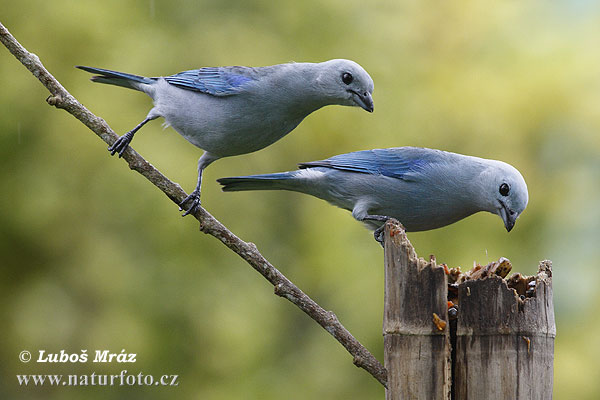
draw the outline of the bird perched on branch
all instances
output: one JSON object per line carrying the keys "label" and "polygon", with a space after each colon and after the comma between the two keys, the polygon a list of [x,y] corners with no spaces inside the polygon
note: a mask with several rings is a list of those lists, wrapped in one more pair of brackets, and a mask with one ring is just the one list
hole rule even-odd
{"label": "bird perched on branch", "polygon": [[511,230],[528,203],[528,190],[522,175],[512,166],[503,162],[425,148],[400,147],[395,148],[360,151],[335,156],[325,160],[298,164],[300,170],[280,173],[224,178],[218,179],[224,191],[269,190],[285,190],[301,192],[323,199],[332,204],[352,212],[353,217],[375,230],[375,239],[381,242],[382,224],[391,217],[398,219],[408,231],[424,231],[446,226],[480,211],[488,211],[501,217],[507,232]]}
{"label": "bird perched on branch", "polygon": [[179,206],[189,203],[189,207],[183,215],[196,212],[200,204],[202,170],[214,161],[220,158],[254,152],[275,142],[293,130],[306,116],[322,107],[329,105],[359,106],[371,113],[374,109],[372,95],[374,85],[372,79],[361,66],[350,60],[336,59],[320,63],[291,63],[255,68],[238,66],[228,67],[209,67],[186,71],[171,76],[151,78],[97,68],[76,66],[81,69],[96,74],[91,80],[95,82],[110,84],[144,92],[152,98],[154,106],[143,121],[116,141],[108,148],[112,155],[117,153],[122,156],[136,133],[146,123],[159,117],[191,143],[205,151],[198,161],[198,179],[196,188]]}

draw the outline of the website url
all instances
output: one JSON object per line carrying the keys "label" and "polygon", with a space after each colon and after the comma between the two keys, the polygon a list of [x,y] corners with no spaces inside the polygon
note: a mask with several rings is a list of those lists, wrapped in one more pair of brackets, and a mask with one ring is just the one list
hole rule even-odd
{"label": "website url", "polygon": [[45,374],[37,375],[33,374],[25,375],[16,375],[18,382],[20,386],[42,386],[46,385],[55,386],[179,386],[178,375],[163,375],[156,378],[152,375],[145,375],[141,372],[136,375],[127,373],[127,370],[122,370],[119,375],[98,374],[94,373],[87,375],[55,375]]}

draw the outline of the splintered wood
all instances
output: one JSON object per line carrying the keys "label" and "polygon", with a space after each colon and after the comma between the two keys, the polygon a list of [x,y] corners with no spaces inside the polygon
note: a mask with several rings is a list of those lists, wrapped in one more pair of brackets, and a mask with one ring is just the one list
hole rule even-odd
{"label": "splintered wood", "polygon": [[400,224],[393,220],[386,223],[385,240],[385,273],[384,338],[385,366],[388,372],[388,386],[385,399],[550,399],[552,395],[554,338],[556,333],[552,300],[552,270],[550,261],[541,262],[536,276],[524,276],[516,272],[509,276],[513,266],[506,257],[483,266],[476,263],[470,271],[462,272],[460,267],[450,268],[444,264],[438,266],[433,256],[427,261],[418,257]]}
{"label": "splintered wood", "polygon": [[[464,273],[462,272],[460,267],[448,268],[446,264],[441,264],[448,277],[448,312],[450,320],[458,318],[458,288],[460,284],[470,280],[484,279],[495,276],[505,279],[512,269],[512,263],[506,258],[502,257],[498,260],[483,266],[475,262],[472,269]],[[519,273],[515,273],[505,280],[507,287],[513,289],[519,297],[519,303],[521,307],[525,299],[535,296],[536,276],[524,276]]]}

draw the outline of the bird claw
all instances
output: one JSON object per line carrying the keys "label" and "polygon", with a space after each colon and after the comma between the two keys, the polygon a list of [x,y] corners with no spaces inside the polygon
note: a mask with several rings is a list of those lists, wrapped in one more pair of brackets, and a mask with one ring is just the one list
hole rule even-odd
{"label": "bird claw", "polygon": [[129,145],[134,135],[130,135],[130,131],[117,139],[108,149],[110,152],[112,157],[115,153],[118,153],[118,157],[121,158]]}
{"label": "bird claw", "polygon": [[180,204],[179,202],[179,210],[182,211],[185,209],[183,207],[187,202],[192,201],[192,202],[190,206],[182,215],[184,217],[189,214],[194,214],[201,208],[200,194],[198,191],[194,190],[191,194],[186,197]]}
{"label": "bird claw", "polygon": [[383,224],[383,225],[375,230],[373,234],[374,236],[375,241],[377,241],[383,248],[384,246],[384,234],[385,224]]}

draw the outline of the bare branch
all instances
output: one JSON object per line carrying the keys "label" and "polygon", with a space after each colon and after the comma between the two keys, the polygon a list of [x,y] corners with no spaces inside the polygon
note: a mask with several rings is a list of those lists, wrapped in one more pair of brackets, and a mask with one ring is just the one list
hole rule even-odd
{"label": "bare branch", "polygon": [[[200,230],[217,238],[249,264],[274,286],[276,295],[286,298],[307,314],[342,344],[353,357],[354,364],[366,370],[383,385],[387,385],[387,372],[381,364],[339,321],[333,312],[326,311],[290,281],[267,260],[262,255],[253,243],[245,242],[236,236],[204,209],[200,208],[194,216],[200,223]],[[0,22],[0,40],[5,46],[52,94],[46,99],[50,105],[63,109],[78,119],[105,142],[111,145],[118,137],[103,119],[93,114],[73,97],[44,67],[36,55],[27,51]],[[130,167],[145,177],[171,199],[175,204],[179,204],[187,195],[179,185],[171,181],[136,152],[129,147],[122,157]]]}

